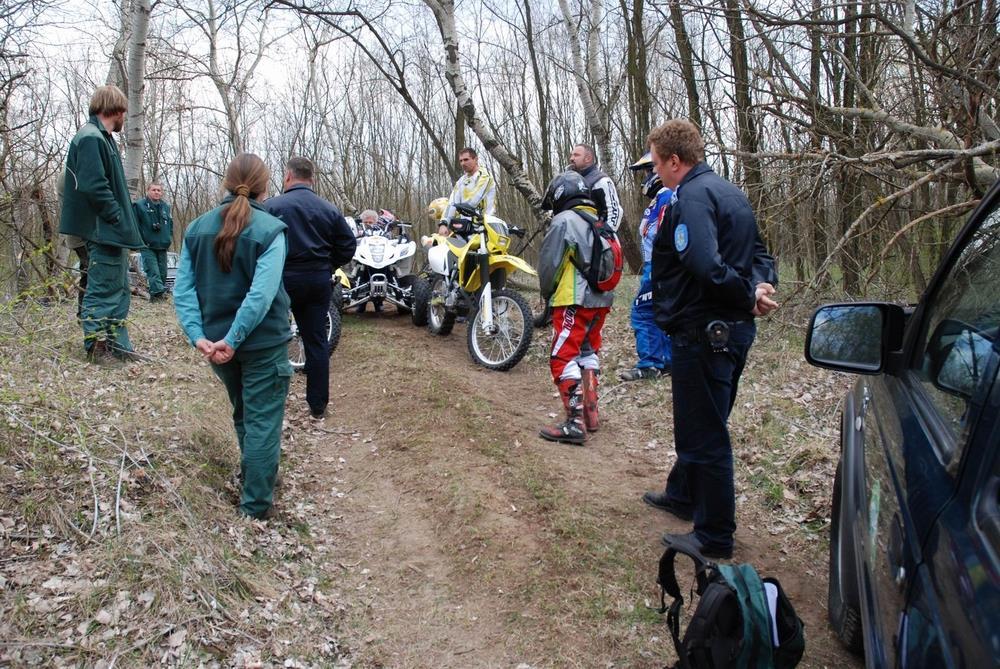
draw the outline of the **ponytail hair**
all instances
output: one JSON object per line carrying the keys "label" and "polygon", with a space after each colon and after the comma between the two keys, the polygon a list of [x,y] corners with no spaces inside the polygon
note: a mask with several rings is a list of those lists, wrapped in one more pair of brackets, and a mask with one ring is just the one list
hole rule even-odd
{"label": "ponytail hair", "polygon": [[227,167],[222,187],[236,198],[222,210],[222,226],[214,241],[215,257],[222,271],[228,274],[231,270],[236,241],[249,222],[251,214],[250,199],[257,199],[265,193],[270,176],[268,168],[257,155],[249,153],[239,153]]}

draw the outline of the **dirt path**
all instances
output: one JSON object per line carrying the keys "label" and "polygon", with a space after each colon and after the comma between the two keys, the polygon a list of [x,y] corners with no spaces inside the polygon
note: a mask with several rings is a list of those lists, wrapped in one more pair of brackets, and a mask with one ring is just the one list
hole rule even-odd
{"label": "dirt path", "polygon": [[[345,316],[345,335],[331,365],[332,413],[322,428],[315,428],[289,409],[295,437],[287,447],[286,476],[292,481],[281,504],[313,504],[317,511],[310,524],[319,551],[327,556],[324,584],[344,615],[336,634],[362,667],[661,667],[673,657],[665,625],[645,606],[658,604],[655,571],[663,531],[687,531],[687,526],[640,503],[642,491],[660,487],[672,457],[669,422],[669,382],[640,384],[641,388],[605,383],[601,431],[583,449],[547,443],[534,436],[558,406],[544,361],[544,342],[535,342],[527,360],[505,375],[476,368],[466,352],[464,325],[442,339],[410,325],[408,318],[370,314]],[[763,574],[778,574],[807,626],[807,654],[803,666],[858,666],[835,641],[825,624],[825,555],[819,543],[778,536],[768,529],[768,512],[745,493],[738,503],[737,559],[753,562]],[[297,378],[290,407],[302,404],[303,380]]]}

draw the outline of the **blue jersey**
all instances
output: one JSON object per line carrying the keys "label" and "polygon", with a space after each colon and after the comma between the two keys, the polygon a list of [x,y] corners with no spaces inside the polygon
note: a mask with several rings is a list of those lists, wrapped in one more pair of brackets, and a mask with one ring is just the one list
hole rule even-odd
{"label": "blue jersey", "polygon": [[672,196],[672,191],[665,187],[658,192],[656,197],[650,202],[649,206],[645,209],[639,231],[643,257],[643,262],[647,263],[651,261],[653,241],[656,236],[665,208]]}

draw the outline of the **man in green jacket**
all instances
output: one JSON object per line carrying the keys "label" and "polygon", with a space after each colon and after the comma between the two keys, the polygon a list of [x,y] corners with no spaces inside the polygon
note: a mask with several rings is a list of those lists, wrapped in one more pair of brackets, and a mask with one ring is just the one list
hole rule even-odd
{"label": "man in green jacket", "polygon": [[148,187],[146,197],[134,202],[133,207],[141,236],[147,247],[141,250],[143,270],[146,274],[151,301],[166,299],[167,253],[172,241],[173,227],[170,206],[163,199],[163,185],[154,181]]}
{"label": "man in green jacket", "polygon": [[96,362],[132,358],[133,348],[127,332],[126,321],[130,305],[130,291],[128,279],[128,249],[140,249],[144,247],[135,218],[119,151],[111,133],[122,131],[128,100],[116,86],[103,86],[96,90],[89,103],[90,118],[71,141],[66,159],[64,192],[59,232],[86,240],[89,259],[87,288],[83,299],[81,320],[84,334],[84,346],[89,360]]}

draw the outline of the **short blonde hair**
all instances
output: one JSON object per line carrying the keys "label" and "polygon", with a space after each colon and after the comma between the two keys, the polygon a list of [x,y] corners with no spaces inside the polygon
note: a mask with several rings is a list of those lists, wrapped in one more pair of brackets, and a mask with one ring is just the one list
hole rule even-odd
{"label": "short blonde hair", "polygon": [[116,86],[112,85],[106,85],[96,89],[89,103],[89,114],[95,116],[103,115],[108,116],[122,112],[127,110],[128,102],[126,95]]}
{"label": "short blonde hair", "polygon": [[661,159],[666,159],[676,154],[682,163],[692,166],[704,161],[704,141],[694,123],[686,119],[671,119],[651,131],[647,140]]}

